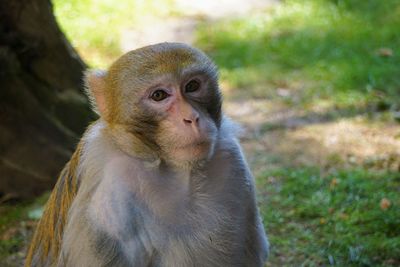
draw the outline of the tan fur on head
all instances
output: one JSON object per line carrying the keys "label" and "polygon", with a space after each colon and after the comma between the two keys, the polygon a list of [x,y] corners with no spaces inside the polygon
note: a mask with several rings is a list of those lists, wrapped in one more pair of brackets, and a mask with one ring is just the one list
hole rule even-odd
{"label": "tan fur on head", "polygon": [[[185,104],[186,96],[181,97],[181,106],[182,112],[190,113],[192,109],[202,109],[202,121],[208,121],[209,127],[218,127],[220,116],[220,98],[217,79],[217,72],[214,63],[201,51],[184,44],[176,43],[164,43],[141,48],[127,53],[114,62],[107,71],[94,70],[86,72],[87,93],[91,100],[94,109],[108,125],[107,130],[123,151],[140,157],[153,159],[160,158],[170,162],[179,161],[177,165],[182,165],[184,159],[190,157],[191,153],[181,153],[182,157],[178,155],[182,150],[176,150],[185,139],[190,143],[192,139],[186,131],[179,126],[180,122],[170,121],[167,128],[166,118],[161,118],[161,111],[147,105],[148,91],[153,87],[160,86],[164,88],[172,86],[177,90],[190,75],[203,75],[204,81],[204,87],[209,87],[207,94],[208,101],[204,101],[205,97],[193,99],[197,103]],[[196,160],[203,158],[200,152],[198,156],[192,153]],[[212,150],[212,145],[210,142],[208,150]],[[209,109],[207,105],[213,105]],[[213,118],[208,120],[209,115]],[[189,158],[188,162],[194,160]],[[186,106],[187,111],[183,111]]]}

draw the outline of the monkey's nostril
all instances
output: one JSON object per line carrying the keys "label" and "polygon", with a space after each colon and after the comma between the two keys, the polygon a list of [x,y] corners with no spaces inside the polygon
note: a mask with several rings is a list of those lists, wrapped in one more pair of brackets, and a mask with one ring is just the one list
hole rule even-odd
{"label": "monkey's nostril", "polygon": [[192,123],[192,120],[187,119],[183,119],[184,122],[190,124]]}

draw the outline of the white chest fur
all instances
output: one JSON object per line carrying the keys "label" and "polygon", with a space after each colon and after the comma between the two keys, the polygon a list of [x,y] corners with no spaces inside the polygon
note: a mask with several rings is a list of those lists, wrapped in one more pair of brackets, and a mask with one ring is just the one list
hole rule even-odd
{"label": "white chest fur", "polygon": [[[237,251],[236,247],[240,246],[243,242],[243,236],[235,235],[242,226],[240,222],[244,221],[242,203],[236,203],[238,196],[233,187],[244,187],[238,183],[245,182],[244,177],[237,179],[230,177],[231,171],[227,164],[225,168],[216,162],[219,168],[210,167],[195,174],[180,174],[168,172],[160,173],[158,168],[146,166],[123,154],[114,154],[105,164],[103,169],[102,178],[90,202],[88,211],[92,220],[96,221],[113,239],[118,240],[128,261],[132,263],[137,262],[140,257],[147,258],[152,254],[157,266],[220,266],[221,262],[227,262],[241,255],[231,255],[230,251]],[[227,178],[233,181],[227,183]]]}
{"label": "white chest fur", "polygon": [[[136,266],[169,267],[256,266],[266,249],[266,240],[255,205],[253,185],[251,175],[235,139],[223,140],[217,143],[214,155],[204,167],[190,173],[166,171],[157,164],[151,164],[124,154],[100,134],[101,125],[89,132],[81,164],[85,173],[81,173],[80,187],[71,210],[63,241],[63,256],[70,266],[101,266],[96,263],[109,262],[110,266]],[[69,257],[69,255],[81,255],[81,257]],[[87,238],[74,238],[83,235]]]}

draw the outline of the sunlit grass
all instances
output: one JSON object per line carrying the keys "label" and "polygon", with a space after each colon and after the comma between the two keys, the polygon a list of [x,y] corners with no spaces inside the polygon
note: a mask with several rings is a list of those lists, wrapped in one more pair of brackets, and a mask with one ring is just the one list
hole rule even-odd
{"label": "sunlit grass", "polygon": [[173,0],[152,0],[148,1],[140,0],[122,0],[118,1],[106,0],[72,0],[68,1],[58,0],[53,0],[54,12],[61,28],[73,45],[88,64],[94,67],[106,67],[121,54],[120,44],[122,31],[127,28],[139,25],[146,16],[165,16],[172,12]]}
{"label": "sunlit grass", "polygon": [[[283,86],[291,90],[300,91],[303,103],[310,103],[325,99],[336,105],[343,106],[383,102],[395,108],[399,108],[400,88],[400,36],[397,31],[400,24],[400,3],[394,0],[380,1],[345,0],[341,1],[316,0],[310,1],[289,0],[271,10],[245,18],[222,21],[216,24],[205,24],[198,34],[198,45],[209,53],[217,62],[221,69],[221,75],[223,80],[255,97],[267,96],[275,89]],[[263,91],[252,89],[263,84]]]}

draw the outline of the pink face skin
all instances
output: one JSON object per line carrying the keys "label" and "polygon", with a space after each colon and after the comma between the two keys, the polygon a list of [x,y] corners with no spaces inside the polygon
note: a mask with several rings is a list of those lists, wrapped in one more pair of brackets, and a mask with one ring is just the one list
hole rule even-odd
{"label": "pink face skin", "polygon": [[186,99],[199,100],[205,94],[207,89],[205,80],[200,77],[192,77],[181,87],[173,83],[160,85],[151,88],[147,91],[143,100],[147,106],[163,115],[164,119],[160,123],[160,130],[157,139],[163,151],[175,162],[192,162],[207,158],[212,154],[217,132],[216,125],[209,117],[189,103]]}

